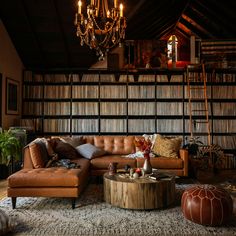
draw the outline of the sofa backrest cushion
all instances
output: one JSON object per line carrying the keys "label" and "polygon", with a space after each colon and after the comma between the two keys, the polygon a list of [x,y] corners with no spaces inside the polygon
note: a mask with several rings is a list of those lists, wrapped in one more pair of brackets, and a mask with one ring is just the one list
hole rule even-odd
{"label": "sofa backrest cushion", "polygon": [[34,168],[44,168],[46,164],[48,161],[48,156],[46,148],[44,147],[44,143],[37,142],[33,142],[29,144],[29,149],[31,157],[31,158],[33,165]]}
{"label": "sofa backrest cushion", "polygon": [[61,136],[56,136],[51,138],[56,138],[61,139],[59,140],[69,144],[75,148],[80,145],[84,144],[83,137],[84,136],[65,136],[59,137]]}
{"label": "sofa backrest cushion", "polygon": [[94,136],[94,145],[106,151],[107,153],[108,154],[125,155],[136,152],[135,151],[134,138],[134,136]]}
{"label": "sofa backrest cushion", "polygon": [[155,140],[152,151],[157,155],[160,156],[165,157],[178,158],[179,156],[179,151],[181,146],[182,140],[182,138],[180,137],[171,137],[173,138],[168,137],[164,137],[158,134]]}
{"label": "sofa backrest cushion", "polygon": [[91,159],[102,156],[106,154],[106,150],[105,152],[104,150],[93,145],[89,143],[87,143],[85,144],[79,145],[76,149],[80,155],[87,159]]}
{"label": "sofa backrest cushion", "polygon": [[73,146],[68,143],[62,141],[58,141],[56,145],[54,147],[54,151],[59,155],[57,156],[61,159],[77,159],[81,157],[77,151]]}

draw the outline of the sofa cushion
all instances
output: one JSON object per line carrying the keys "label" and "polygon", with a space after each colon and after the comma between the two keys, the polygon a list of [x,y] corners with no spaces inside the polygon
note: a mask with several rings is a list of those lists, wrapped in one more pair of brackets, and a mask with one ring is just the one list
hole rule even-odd
{"label": "sofa cushion", "polygon": [[[174,158],[160,157],[156,157],[154,158],[150,158],[150,161],[153,168],[160,169],[182,169],[184,166],[184,161],[180,158]],[[137,158],[137,167],[143,167],[144,162],[144,158]]]}
{"label": "sofa cushion", "polygon": [[77,152],[82,156],[87,159],[92,159],[97,157],[102,156],[106,154],[106,150],[105,152],[104,150],[93,145],[89,143],[85,144],[83,144],[77,147],[76,148]]}
{"label": "sofa cushion", "polygon": [[107,155],[105,156],[101,156],[103,157],[93,159],[90,161],[91,169],[108,169],[109,164],[112,162],[117,162],[118,164],[117,168],[120,169],[125,167],[125,165],[129,165],[133,168],[137,167],[136,166],[136,159],[131,158],[127,158],[120,155]]}
{"label": "sofa cushion", "polygon": [[66,143],[62,141],[58,141],[54,148],[54,150],[58,155],[60,159],[76,159],[81,157],[78,153],[76,149],[68,143]]}
{"label": "sofa cushion", "polygon": [[43,143],[47,151],[48,156],[50,157],[55,155],[55,153],[51,145],[47,139],[45,138],[38,138],[36,139],[32,142],[39,143]]}
{"label": "sofa cushion", "polygon": [[121,155],[125,155],[136,152],[135,151],[134,138],[134,136],[94,136],[94,145],[104,150],[109,154]]}
{"label": "sofa cushion", "polygon": [[29,149],[31,157],[31,158],[33,165],[34,168],[41,168],[45,167],[45,166],[48,161],[48,156],[47,151],[45,147],[44,143],[37,142],[33,142],[29,144]]}
{"label": "sofa cushion", "polygon": [[152,150],[156,155],[164,157],[178,158],[180,156],[178,156],[182,141],[182,138],[180,137],[175,137],[171,138],[167,137],[164,137],[158,134],[157,136]]}
{"label": "sofa cushion", "polygon": [[82,136],[75,136],[71,137],[60,137],[60,140],[64,142],[68,143],[75,148],[80,145],[84,144],[84,141]]}

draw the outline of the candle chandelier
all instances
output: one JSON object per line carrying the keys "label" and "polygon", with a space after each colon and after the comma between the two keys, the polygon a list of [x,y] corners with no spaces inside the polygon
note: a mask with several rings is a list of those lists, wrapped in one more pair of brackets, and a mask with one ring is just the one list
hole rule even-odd
{"label": "candle chandelier", "polygon": [[[77,29],[76,34],[80,39],[81,47],[85,44],[91,48],[89,49],[95,49],[99,60],[103,60],[106,53],[110,49],[121,43],[124,38],[125,38],[126,20],[123,14],[123,5],[121,2],[118,7],[118,1],[114,0],[111,8],[109,9],[108,0],[91,0],[89,5],[87,7],[87,12],[85,7],[83,7],[83,2],[80,0],[78,0],[78,11],[75,17],[75,24]],[[86,16],[82,13],[86,11]]]}

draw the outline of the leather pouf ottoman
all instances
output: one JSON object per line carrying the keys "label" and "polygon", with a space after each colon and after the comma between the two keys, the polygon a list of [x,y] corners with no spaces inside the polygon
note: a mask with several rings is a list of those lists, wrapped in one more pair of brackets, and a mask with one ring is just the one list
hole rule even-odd
{"label": "leather pouf ottoman", "polygon": [[233,204],[232,199],[228,192],[221,188],[211,185],[199,185],[185,190],[182,196],[181,202],[181,206],[183,214],[187,219],[193,222],[204,225],[211,226],[218,226],[223,224],[231,218],[233,210]]}

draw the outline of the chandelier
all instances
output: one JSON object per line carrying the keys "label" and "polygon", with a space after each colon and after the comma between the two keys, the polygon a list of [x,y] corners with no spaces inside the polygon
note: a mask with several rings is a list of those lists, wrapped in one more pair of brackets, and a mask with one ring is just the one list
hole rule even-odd
{"label": "chandelier", "polygon": [[124,4],[120,3],[118,8],[118,1],[116,0],[113,1],[112,8],[109,9],[108,0],[91,0],[89,5],[87,6],[86,16],[83,13],[86,9],[83,5],[82,1],[78,0],[78,11],[75,17],[75,24],[77,29],[76,34],[80,39],[81,47],[85,44],[91,48],[96,50],[96,54],[99,58],[99,60],[103,60],[106,53],[112,48],[121,43],[125,36],[126,20],[123,14],[123,5]]}

